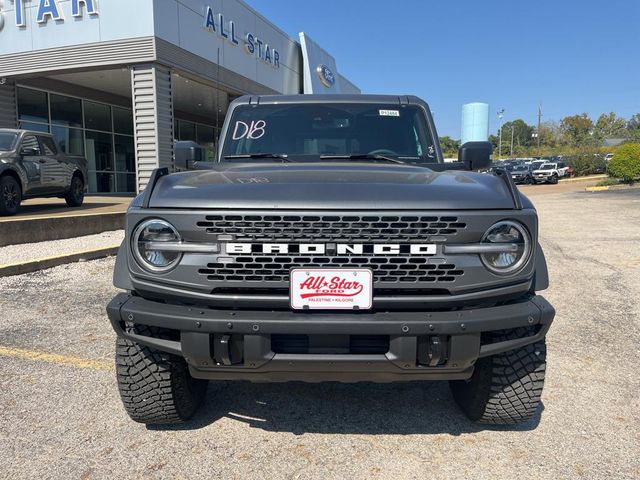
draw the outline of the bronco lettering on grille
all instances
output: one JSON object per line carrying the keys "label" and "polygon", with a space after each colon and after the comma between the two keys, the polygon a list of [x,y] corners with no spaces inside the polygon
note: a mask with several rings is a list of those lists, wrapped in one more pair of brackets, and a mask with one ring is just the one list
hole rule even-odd
{"label": "bronco lettering on grille", "polygon": [[249,254],[253,253],[270,254],[305,254],[328,255],[338,255],[353,254],[360,255],[364,254],[375,255],[398,255],[402,254],[419,255],[435,255],[437,250],[436,244],[352,244],[330,243],[306,243],[302,244],[274,243],[255,244],[249,243],[226,243],[226,254]]}

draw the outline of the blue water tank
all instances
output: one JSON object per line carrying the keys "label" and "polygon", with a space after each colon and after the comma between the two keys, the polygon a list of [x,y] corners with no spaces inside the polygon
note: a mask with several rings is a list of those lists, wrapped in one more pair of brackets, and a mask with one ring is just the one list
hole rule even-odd
{"label": "blue water tank", "polygon": [[475,102],[463,105],[462,112],[462,121],[461,144],[471,141],[487,141],[489,137],[489,105],[485,103]]}

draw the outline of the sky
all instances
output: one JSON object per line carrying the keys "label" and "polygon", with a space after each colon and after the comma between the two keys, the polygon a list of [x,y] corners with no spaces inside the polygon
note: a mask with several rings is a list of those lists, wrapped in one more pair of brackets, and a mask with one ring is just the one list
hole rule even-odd
{"label": "sky", "polygon": [[490,104],[490,129],[493,133],[498,130],[497,109],[505,109],[503,122],[521,118],[530,124],[536,124],[538,103],[542,105],[543,121],[559,121],[565,116],[586,112],[594,121],[602,113],[611,111],[626,118],[640,111],[640,0],[537,0],[533,2],[513,0],[322,0],[245,0],[255,9],[296,40],[302,30],[336,58],[338,71],[367,93],[414,94],[426,100],[434,114],[439,134],[460,138],[462,104],[476,101]]}

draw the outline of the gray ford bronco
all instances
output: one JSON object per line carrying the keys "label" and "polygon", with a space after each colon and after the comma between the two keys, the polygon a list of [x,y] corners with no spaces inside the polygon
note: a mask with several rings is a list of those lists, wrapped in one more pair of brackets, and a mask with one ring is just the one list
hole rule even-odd
{"label": "gray ford bronco", "polygon": [[[449,380],[454,399],[470,419],[486,423],[510,424],[530,419],[538,409],[544,381],[546,361],[545,336],[554,317],[554,308],[537,292],[549,286],[545,258],[538,242],[537,217],[533,204],[516,189],[509,172],[475,173],[491,162],[491,144],[471,141],[460,148],[458,162],[445,164],[428,105],[412,96],[245,96],[232,103],[224,123],[215,163],[208,168],[169,174],[166,169],[155,170],[146,189],[132,202],[126,217],[126,237],[117,256],[113,284],[124,290],[107,305],[108,315],[117,334],[116,361],[119,390],[127,413],[136,421],[149,424],[182,422],[190,418],[201,404],[210,380],[379,382]],[[198,157],[196,148],[189,157],[176,156],[176,168],[188,169]]]}
{"label": "gray ford bronco", "polygon": [[87,175],[87,162],[84,157],[67,155],[58,146],[51,134],[26,130],[0,129],[0,216],[17,214],[22,200],[39,197],[63,197],[71,208],[83,205]]}

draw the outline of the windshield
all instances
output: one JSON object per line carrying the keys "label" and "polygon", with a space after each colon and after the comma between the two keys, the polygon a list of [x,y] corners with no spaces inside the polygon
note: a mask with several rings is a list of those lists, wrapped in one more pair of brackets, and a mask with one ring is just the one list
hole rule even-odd
{"label": "windshield", "polygon": [[541,170],[553,170],[555,167],[555,165],[553,164],[545,164],[540,167]]}
{"label": "windshield", "polygon": [[9,151],[13,149],[17,136],[17,134],[13,133],[0,132],[0,151]]}
{"label": "windshield", "polygon": [[286,156],[289,161],[318,161],[321,156],[339,157],[343,156],[378,155],[396,158],[411,163],[428,163],[438,162],[435,145],[431,137],[424,112],[421,107],[378,104],[337,104],[311,104],[239,106],[233,112],[226,135],[222,157],[241,155],[273,154]]}

